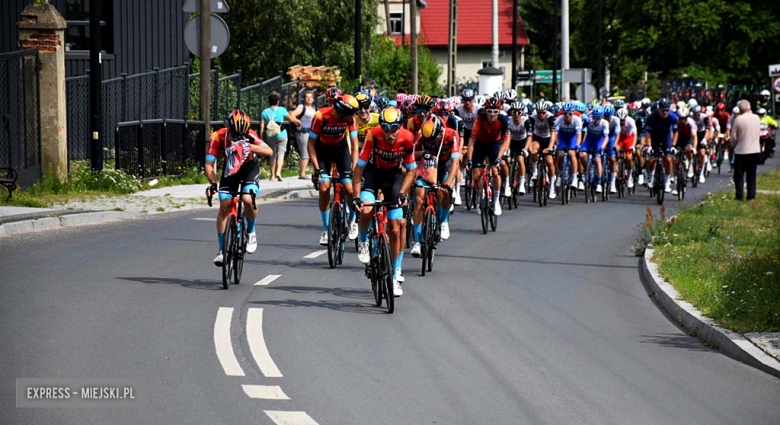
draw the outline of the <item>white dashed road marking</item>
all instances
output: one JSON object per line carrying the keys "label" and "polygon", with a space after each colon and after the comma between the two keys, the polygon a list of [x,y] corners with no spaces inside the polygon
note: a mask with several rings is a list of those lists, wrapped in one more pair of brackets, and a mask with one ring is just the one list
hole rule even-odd
{"label": "white dashed road marking", "polygon": [[264,286],[269,284],[280,277],[282,276],[280,275],[269,275],[267,276],[256,283],[253,285],[258,286]]}
{"label": "white dashed road marking", "polygon": [[272,411],[266,410],[265,413],[278,425],[317,425],[319,424],[307,414],[301,411]]}
{"label": "white dashed road marking", "polygon": [[317,251],[316,251],[303,257],[303,258],[308,259],[316,258],[322,255],[327,253],[327,250],[319,250]]}
{"label": "white dashed road marking", "polygon": [[242,388],[247,396],[254,399],[279,400],[289,400],[290,398],[282,391],[281,387],[277,386],[249,385],[242,385]]}
{"label": "white dashed road marking", "polygon": [[281,373],[272,359],[265,343],[262,329],[263,317],[263,308],[249,308],[247,314],[246,334],[250,350],[255,361],[265,377],[283,377]]}
{"label": "white dashed road marking", "polygon": [[233,312],[233,308],[221,307],[218,311],[214,327],[214,341],[217,356],[227,376],[245,376],[243,371],[236,358],[232,346],[230,334],[230,326]]}

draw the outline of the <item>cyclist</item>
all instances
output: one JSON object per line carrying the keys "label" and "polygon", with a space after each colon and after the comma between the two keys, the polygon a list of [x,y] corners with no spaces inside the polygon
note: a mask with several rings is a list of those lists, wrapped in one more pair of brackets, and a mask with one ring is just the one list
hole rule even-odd
{"label": "cyclist", "polygon": [[358,247],[358,258],[361,263],[368,264],[371,258],[368,250],[367,233],[370,222],[373,216],[371,204],[375,201],[380,190],[386,199],[399,201],[397,207],[389,209],[387,213],[391,255],[394,269],[393,282],[395,296],[401,296],[403,292],[399,281],[402,265],[401,235],[405,225],[402,208],[407,202],[406,195],[417,174],[413,172],[402,173],[401,164],[407,170],[414,170],[416,166],[414,158],[414,136],[410,131],[401,128],[402,118],[400,111],[393,107],[389,107],[380,112],[380,125],[370,130],[366,136],[365,142],[354,171],[355,179],[355,190],[360,192],[360,198],[354,200],[355,208],[362,208],[359,226]]}
{"label": "cyclist", "polygon": [[[655,152],[662,152],[674,155],[677,150],[671,147],[676,145],[678,140],[678,118],[676,114],[670,111],[670,103],[668,99],[663,98],[657,102],[658,109],[654,110],[647,118],[645,125],[646,133],[644,143],[650,145]],[[664,155],[663,162],[665,175],[664,186],[664,191],[667,193],[671,192],[670,176],[672,171],[672,156]],[[652,185],[654,180],[654,174],[657,159],[653,157],[646,163],[650,171],[649,176],[648,185]]]}
{"label": "cyclist", "polygon": [[[451,102],[442,100],[440,103],[440,110],[441,108],[440,116],[444,124],[449,128],[455,129],[458,133],[461,146],[464,139],[464,122],[462,118],[452,112],[452,106]],[[457,206],[461,205],[462,203],[460,195],[460,186],[462,179],[461,171],[459,167],[454,175],[455,181],[455,185],[453,188],[453,204]]]}
{"label": "cyclist", "polygon": [[438,116],[431,116],[423,125],[420,132],[415,141],[416,158],[418,159],[418,171],[417,186],[414,191],[414,223],[413,231],[414,243],[410,252],[416,258],[420,256],[421,250],[420,244],[422,231],[423,213],[423,204],[426,193],[424,186],[435,184],[446,189],[437,193],[438,210],[436,214],[441,225],[441,240],[447,240],[450,235],[449,224],[448,222],[451,202],[451,198],[447,191],[452,189],[455,173],[459,169],[460,153],[460,141],[458,133],[453,129],[444,126],[443,122]]}
{"label": "cyclist", "polygon": [[[462,154],[464,158],[468,155],[468,141],[470,140],[473,127],[480,110],[480,106],[475,104],[475,92],[471,89],[464,89],[461,94],[462,102],[456,109],[457,114],[463,121],[463,136],[464,146],[462,146]],[[458,180],[459,182],[463,180],[461,176],[465,175],[465,170],[461,169]],[[461,197],[458,194],[457,198]],[[459,193],[459,187],[457,191]]]}
{"label": "cyclist", "polygon": [[[207,196],[219,193],[220,205],[216,223],[219,246],[219,251],[213,261],[216,266],[223,267],[224,235],[228,217],[232,207],[232,196],[229,192],[237,192],[241,185],[243,194],[253,190],[256,196],[259,192],[259,165],[256,155],[270,157],[273,153],[270,147],[262,141],[255,131],[250,129],[250,118],[243,110],[234,110],[227,116],[225,127],[211,134],[206,154],[205,173],[210,185],[207,189]],[[247,253],[255,253],[257,246],[255,227],[257,212],[252,206],[251,196],[240,197],[245,204],[248,238],[246,248]],[[216,181],[216,162],[219,155],[225,157],[225,168],[218,187]]]}
{"label": "cyclist", "polygon": [[[558,139],[557,146],[558,150],[557,157],[557,167],[562,170],[564,159],[564,149],[568,149],[570,172],[570,181],[575,182],[578,180],[577,175],[578,168],[576,151],[582,142],[582,119],[575,114],[576,110],[575,104],[571,101],[567,101],[562,108],[563,115],[556,118],[555,125],[555,129],[558,135]],[[559,176],[557,185],[563,187],[563,178]]]}
{"label": "cyclist", "polygon": [[525,156],[528,153],[524,149],[527,137],[527,132],[525,124],[529,117],[523,114],[525,107],[524,103],[519,102],[515,102],[510,105],[509,114],[511,116],[508,125],[511,135],[510,147],[509,151],[510,155],[514,156],[518,164],[519,179],[518,188],[519,195],[524,195],[526,192],[525,185],[526,179]]}
{"label": "cyclist", "polygon": [[[355,96],[359,106],[356,122],[358,145],[358,152],[362,149],[367,131],[379,125],[379,114],[371,112],[372,104],[371,97],[359,91]],[[358,227],[356,221],[356,211],[348,206],[350,227],[348,238],[352,240],[356,239],[358,234]]]}
{"label": "cyclist", "polygon": [[[693,177],[693,168],[692,161],[694,153],[699,142],[698,137],[698,127],[696,121],[691,117],[689,108],[685,107],[677,108],[676,113],[678,117],[678,122],[677,126],[678,138],[674,146],[678,151],[685,149],[687,161],[690,165],[688,174],[688,178]],[[673,162],[675,168],[679,165],[679,161],[675,158]],[[676,186],[672,191],[676,196]]]}
{"label": "cyclist", "polygon": [[607,149],[611,174],[609,185],[610,193],[617,193],[616,184],[617,166],[616,153],[614,147],[617,136],[620,131],[621,127],[620,119],[615,116],[616,108],[610,104],[605,106],[604,107],[604,118],[609,122],[609,137]]}
{"label": "cyclist", "polygon": [[[602,106],[597,106],[589,113],[589,118],[585,123],[583,130],[586,135],[580,147],[580,159],[579,163],[581,176],[586,179],[590,177],[584,175],[585,167],[589,160],[588,156],[590,151],[594,151],[594,161],[596,165],[596,193],[602,193],[602,182],[603,169],[602,165],[601,154],[608,144],[609,136],[609,123],[603,119],[604,109]],[[584,186],[581,179],[578,184],[578,189],[583,190]]]}
{"label": "cyclist", "polygon": [[629,116],[629,110],[624,107],[617,110],[616,115],[620,122],[620,130],[616,144],[618,148],[624,151],[626,163],[627,175],[627,188],[634,188],[633,175],[634,162],[633,155],[633,150],[637,135],[637,128],[634,118]]}
{"label": "cyclist", "polygon": [[[480,198],[482,194],[482,184],[481,175],[483,171],[481,167],[486,157],[493,172],[493,194],[494,214],[499,217],[502,213],[500,202],[501,176],[496,169],[510,144],[510,132],[508,126],[508,119],[506,115],[501,115],[502,107],[501,100],[494,98],[490,98],[485,101],[484,107],[475,121],[469,141],[469,146],[467,156],[467,167],[471,167],[472,161],[476,166],[473,170],[473,179]],[[476,211],[480,213],[480,205],[478,201]]]}
{"label": "cyclist", "polygon": [[328,232],[330,192],[330,175],[332,164],[336,165],[340,178],[345,190],[347,203],[351,203],[353,196],[351,173],[354,165],[357,161],[358,149],[358,142],[355,115],[359,109],[358,101],[352,95],[342,95],[337,98],[333,106],[322,108],[316,112],[313,118],[309,134],[308,149],[310,158],[315,170],[311,180],[319,187],[319,206],[323,227],[323,231],[319,241],[320,245],[327,246],[328,240]]}
{"label": "cyclist", "polygon": [[[531,154],[532,180],[536,180],[538,171],[537,167],[540,148],[543,153],[549,153],[553,148],[557,140],[557,132],[555,128],[555,118],[549,111],[550,102],[539,100],[535,105],[535,110],[526,123],[526,130],[528,134],[524,150]],[[548,175],[550,179],[549,186],[549,196],[552,200],[556,197],[555,190],[555,166],[552,156],[548,155],[544,158],[548,168]]]}
{"label": "cyclist", "polygon": [[[702,111],[701,106],[696,105],[691,108],[692,115],[697,127],[697,138],[698,144],[694,146],[698,151],[698,160],[701,165],[700,175],[698,176],[699,180],[699,183],[705,183],[705,174],[707,162],[706,159],[706,154],[708,141],[712,139],[712,126],[709,118]],[[693,175],[694,169],[692,161],[688,173],[689,178],[694,177]]]}
{"label": "cyclist", "polygon": [[407,120],[406,129],[416,135],[419,131],[425,121],[431,114],[435,102],[429,95],[421,95],[417,97],[412,105],[412,110],[415,115]]}

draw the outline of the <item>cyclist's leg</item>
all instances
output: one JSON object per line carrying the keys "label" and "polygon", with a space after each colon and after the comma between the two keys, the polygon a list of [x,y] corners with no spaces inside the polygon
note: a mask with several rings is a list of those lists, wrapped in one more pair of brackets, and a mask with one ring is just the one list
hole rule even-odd
{"label": "cyclist's leg", "polygon": [[323,233],[327,231],[329,221],[330,183],[330,179],[329,175],[331,172],[333,151],[334,147],[330,146],[325,146],[318,142],[315,143],[315,148],[320,168],[328,175],[324,176],[320,176],[318,185],[319,195],[318,204],[322,222]]}
{"label": "cyclist's leg", "polygon": [[537,175],[538,156],[540,148],[540,144],[537,140],[535,135],[529,148],[529,151],[531,155],[531,166],[533,175]]}
{"label": "cyclist's leg", "polygon": [[371,206],[376,200],[376,195],[378,190],[375,181],[375,174],[376,170],[374,166],[368,164],[364,169],[362,177],[363,177],[363,183],[360,195],[360,199],[363,205],[359,222],[359,229],[358,238],[359,242],[367,242],[367,234],[371,219],[373,218],[373,206]]}
{"label": "cyclist's leg", "polygon": [[352,158],[347,147],[347,143],[342,143],[334,158],[335,164],[340,177],[339,180],[343,185],[345,194],[345,204],[349,213],[348,221],[351,223],[356,219],[356,212],[351,208],[352,202],[354,198],[352,182]]}
{"label": "cyclist's leg", "polygon": [[480,196],[482,188],[482,171],[483,173],[482,165],[487,152],[487,145],[480,142],[475,142],[473,148],[474,152],[472,154],[471,159],[473,170],[472,168],[473,179],[478,196]]}
{"label": "cyclist's leg", "polygon": [[[242,175],[242,193],[254,193],[256,197],[259,193],[259,162],[255,158],[251,163],[244,165],[249,167],[246,174]],[[242,200],[244,204],[244,215],[247,221],[247,233],[251,234],[255,232],[255,224],[258,211],[253,208],[252,203],[251,195],[242,195]]]}
{"label": "cyclist's leg", "polygon": [[[388,221],[388,233],[390,241],[390,245],[391,257],[393,261],[394,280],[397,280],[402,269],[402,239],[401,234],[404,233],[405,225],[402,208],[396,208],[388,209],[387,215]],[[397,200],[400,194],[400,190],[403,180],[403,173],[400,171],[393,171],[382,176],[383,181],[381,182],[382,191],[386,193],[387,200]]]}
{"label": "cyclist's leg", "polygon": [[[421,242],[423,216],[423,207],[426,191],[424,187],[416,187],[413,192],[414,197],[413,218],[414,222],[413,229],[413,240],[416,244]],[[418,178],[417,183],[421,186],[428,186],[423,180],[419,179]]]}

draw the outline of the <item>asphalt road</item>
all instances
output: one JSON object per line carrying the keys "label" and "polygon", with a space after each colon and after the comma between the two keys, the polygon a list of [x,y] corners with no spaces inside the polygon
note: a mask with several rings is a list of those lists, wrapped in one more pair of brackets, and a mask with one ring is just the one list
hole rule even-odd
{"label": "asphalt road", "polygon": [[[0,239],[0,424],[127,424],[150,423],[193,424],[556,424],[777,424],[780,413],[780,380],[715,352],[681,330],[656,307],[639,280],[638,260],[630,250],[647,206],[659,211],[644,190],[626,199],[586,206],[581,196],[565,207],[555,201],[543,210],[525,198],[519,211],[506,211],[499,221],[499,232],[482,235],[477,214],[459,211],[451,218],[452,238],[441,245],[433,273],[419,277],[419,261],[406,255],[404,296],[397,299],[395,315],[373,307],[370,289],[353,249],[349,249],[343,267],[327,269],[327,256],[303,258],[318,250],[319,218],[314,199],[262,206],[259,221],[259,249],[245,264],[243,284],[222,290],[219,271],[210,261],[217,250],[212,219],[217,210],[187,212],[92,227],[72,228]],[[16,408],[15,378],[140,378],[145,399],[123,408]],[[689,199],[726,182],[726,174],[689,193]]]}

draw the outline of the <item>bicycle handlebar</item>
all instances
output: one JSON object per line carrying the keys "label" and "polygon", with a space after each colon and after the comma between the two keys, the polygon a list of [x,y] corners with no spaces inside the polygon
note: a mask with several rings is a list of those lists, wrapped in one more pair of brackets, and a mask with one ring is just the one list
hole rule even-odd
{"label": "bicycle handlebar", "polygon": [[[257,211],[256,202],[256,195],[254,191],[250,190],[248,193],[251,196],[253,209]],[[248,194],[246,193],[234,191],[226,192],[229,194],[233,197],[234,197],[246,194]],[[207,202],[209,207],[213,206],[212,205],[212,198],[214,194],[213,192],[208,194],[207,195]]]}

